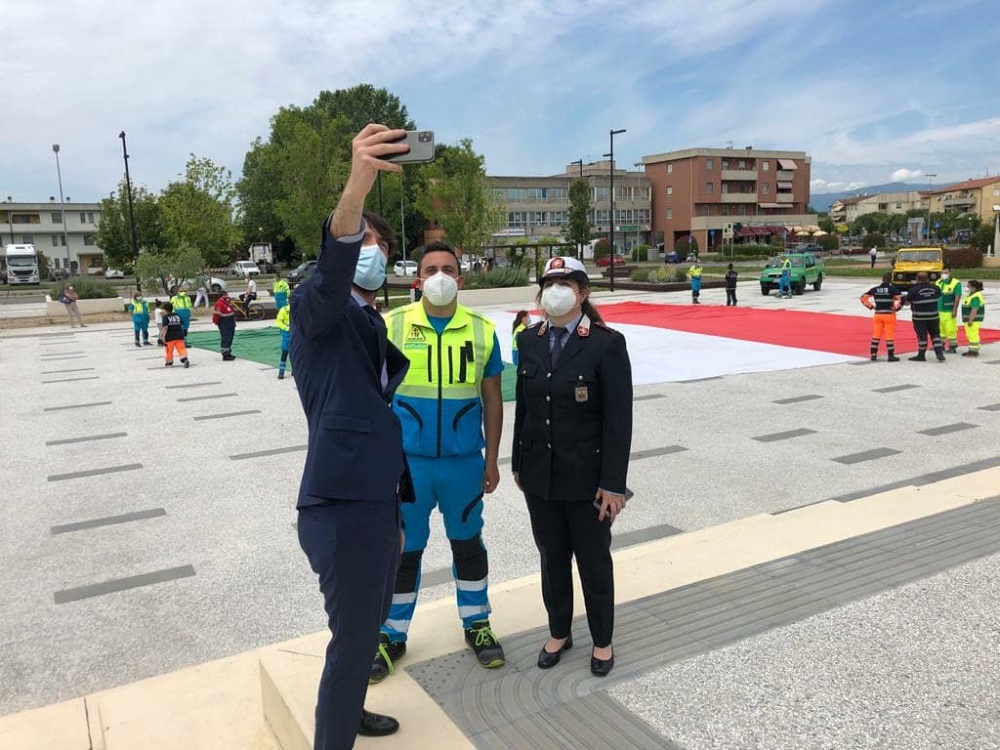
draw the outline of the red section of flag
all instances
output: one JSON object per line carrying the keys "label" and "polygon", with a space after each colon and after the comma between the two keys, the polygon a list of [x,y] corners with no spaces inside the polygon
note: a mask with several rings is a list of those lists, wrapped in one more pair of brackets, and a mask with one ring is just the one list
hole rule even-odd
{"label": "red section of flag", "polygon": [[[767,309],[705,305],[666,305],[635,302],[600,305],[601,316],[610,324],[631,324],[825,352],[864,357],[868,356],[872,330],[872,316],[854,316],[786,309]],[[895,344],[897,352],[904,353],[917,351],[916,338],[908,313],[898,318]],[[1000,330],[980,329],[982,344],[1000,341]],[[967,341],[960,325],[959,344],[965,346]],[[884,356],[884,342],[879,351]]]}

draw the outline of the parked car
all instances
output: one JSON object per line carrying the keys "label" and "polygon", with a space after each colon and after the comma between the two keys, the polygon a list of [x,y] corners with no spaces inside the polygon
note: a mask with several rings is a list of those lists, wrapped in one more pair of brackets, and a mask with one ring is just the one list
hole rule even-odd
{"label": "parked car", "polygon": [[105,279],[124,279],[125,277],[124,271],[117,269],[111,268],[107,268],[104,272]]}
{"label": "parked car", "polygon": [[676,264],[680,263],[682,259],[680,254],[677,250],[674,250],[664,253],[663,258],[663,262],[667,264]]}
{"label": "parked car", "polygon": [[596,260],[596,265],[600,267],[608,267],[612,265],[612,257],[614,265],[623,265],[627,262],[624,256],[617,253],[613,255],[606,255]]}
{"label": "parked car", "polygon": [[464,273],[471,271],[471,266],[470,261],[464,257],[460,259],[460,271]]}
{"label": "parked car", "polygon": [[394,274],[397,276],[416,276],[417,274],[418,265],[415,261],[409,260],[405,261],[401,260],[394,263]]}
{"label": "parked car", "polygon": [[287,274],[287,279],[289,283],[294,284],[300,283],[310,277],[314,270],[317,264],[317,260],[308,260],[298,266]]}
{"label": "parked car", "polygon": [[818,256],[825,252],[825,248],[817,243],[801,243],[787,250],[788,254],[811,253]]}
{"label": "parked car", "polygon": [[[210,287],[213,292],[221,292],[227,288],[226,281],[220,278],[212,276],[210,279]],[[182,283],[186,291],[190,293],[194,292],[200,287],[201,281],[200,279],[194,278],[192,279],[184,279]]]}
{"label": "parked car", "polygon": [[232,272],[239,275],[244,276],[248,275],[253,276],[258,276],[261,272],[259,268],[255,262],[247,260],[248,261],[236,261],[232,267]]}
{"label": "parked car", "polygon": [[783,265],[786,258],[791,261],[791,286],[794,294],[804,294],[807,284],[812,284],[815,291],[819,291],[823,280],[825,268],[823,262],[810,253],[788,253],[775,257],[762,271],[759,278],[762,295],[768,295],[772,288],[777,289]]}
{"label": "parked car", "polygon": [[67,279],[70,277],[70,273],[67,269],[61,268],[51,268],[49,272],[49,279],[52,281],[62,281]]}

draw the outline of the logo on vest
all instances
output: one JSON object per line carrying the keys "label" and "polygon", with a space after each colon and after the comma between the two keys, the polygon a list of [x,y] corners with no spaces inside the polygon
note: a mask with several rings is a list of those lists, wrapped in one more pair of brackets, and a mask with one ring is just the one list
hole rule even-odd
{"label": "logo on vest", "polygon": [[426,338],[420,327],[416,325],[412,325],[404,338],[403,347],[404,349],[413,348],[423,348],[427,346]]}

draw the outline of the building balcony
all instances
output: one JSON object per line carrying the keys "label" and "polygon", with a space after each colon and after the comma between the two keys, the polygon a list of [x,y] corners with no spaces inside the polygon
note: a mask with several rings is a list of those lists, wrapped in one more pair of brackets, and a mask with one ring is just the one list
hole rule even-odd
{"label": "building balcony", "polygon": [[972,196],[967,196],[965,197],[952,197],[943,201],[945,208],[954,208],[975,206],[977,202],[976,197]]}
{"label": "building balcony", "polygon": [[780,193],[780,192],[775,195],[775,202],[784,203],[794,203],[794,194],[789,192],[785,193]]}
{"label": "building balcony", "polygon": [[720,202],[726,204],[737,204],[741,203],[750,204],[755,204],[757,201],[757,195],[755,191],[751,193],[723,193],[719,195]]}
{"label": "building balcony", "polygon": [[756,181],[758,178],[758,174],[757,170],[721,170],[721,179],[724,181]]}
{"label": "building balcony", "polygon": [[796,173],[794,171],[778,170],[776,172],[776,180],[793,180]]}

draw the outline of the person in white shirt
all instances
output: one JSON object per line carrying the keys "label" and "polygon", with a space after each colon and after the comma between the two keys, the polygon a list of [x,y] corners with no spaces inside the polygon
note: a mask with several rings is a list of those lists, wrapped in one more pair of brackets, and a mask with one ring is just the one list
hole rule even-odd
{"label": "person in white shirt", "polygon": [[250,274],[246,274],[245,277],[247,285],[247,290],[241,297],[245,309],[249,311],[249,304],[257,298],[257,287],[256,282]]}

